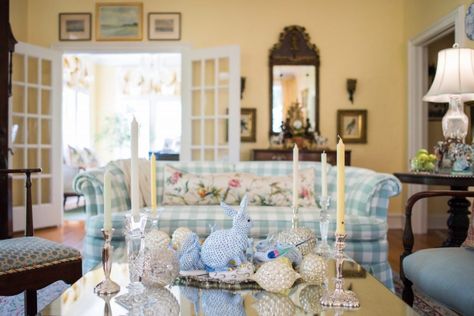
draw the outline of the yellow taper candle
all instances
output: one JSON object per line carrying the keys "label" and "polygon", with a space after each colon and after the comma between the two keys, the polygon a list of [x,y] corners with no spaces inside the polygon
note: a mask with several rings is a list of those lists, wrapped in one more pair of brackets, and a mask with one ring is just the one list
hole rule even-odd
{"label": "yellow taper candle", "polygon": [[337,219],[336,234],[345,234],[345,224],[344,220],[345,216],[345,145],[340,137],[337,146]]}
{"label": "yellow taper candle", "polygon": [[152,153],[150,164],[150,182],[151,202],[151,214],[154,218],[155,217],[157,212],[156,193],[156,158],[154,153]]}
{"label": "yellow taper candle", "polygon": [[104,216],[103,229],[106,231],[110,231],[112,227],[111,205],[111,176],[110,171],[107,170],[104,175],[104,191],[103,195],[104,203]]}
{"label": "yellow taper candle", "polygon": [[292,187],[293,193],[292,205],[294,209],[298,207],[298,177],[299,161],[298,163],[299,157],[299,150],[297,145],[295,143],[293,150],[293,189]]}

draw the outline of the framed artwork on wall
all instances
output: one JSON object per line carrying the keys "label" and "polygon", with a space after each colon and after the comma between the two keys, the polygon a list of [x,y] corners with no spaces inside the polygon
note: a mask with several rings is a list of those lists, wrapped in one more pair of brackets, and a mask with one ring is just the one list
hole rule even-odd
{"label": "framed artwork on wall", "polygon": [[96,3],[95,29],[96,39],[98,41],[137,41],[142,40],[143,20],[143,7],[142,3]]}
{"label": "framed artwork on wall", "polygon": [[181,13],[176,12],[164,13],[155,13],[153,12],[148,14],[148,40],[181,40]]}
{"label": "framed artwork on wall", "polygon": [[244,142],[255,142],[256,140],[256,109],[254,108],[241,108],[241,141]]}
{"label": "framed artwork on wall", "polygon": [[59,13],[59,41],[87,41],[91,40],[91,13]]}
{"label": "framed artwork on wall", "polygon": [[344,143],[367,143],[367,110],[337,110],[337,134],[343,139]]}

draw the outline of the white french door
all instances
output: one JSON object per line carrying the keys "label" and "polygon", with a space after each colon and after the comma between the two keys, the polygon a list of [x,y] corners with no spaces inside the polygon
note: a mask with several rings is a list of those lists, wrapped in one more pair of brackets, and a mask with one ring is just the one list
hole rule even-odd
{"label": "white french door", "polygon": [[[10,130],[17,130],[15,139],[10,139],[10,146],[15,154],[9,158],[9,168],[42,168],[42,173],[32,175],[32,196],[34,224],[35,228],[62,225],[62,193],[61,142],[61,110],[60,106],[61,94],[61,54],[56,51],[23,43],[16,44],[13,59],[12,88],[12,97],[10,101]],[[24,175],[13,175],[13,227],[14,231],[23,230],[25,226],[25,188]]]}
{"label": "white french door", "polygon": [[184,161],[224,161],[235,162],[240,160],[240,50],[238,46],[227,46],[214,48],[194,50],[184,57],[183,78],[183,91],[187,94],[183,96],[183,110],[182,114],[183,124],[183,131],[180,158]]}

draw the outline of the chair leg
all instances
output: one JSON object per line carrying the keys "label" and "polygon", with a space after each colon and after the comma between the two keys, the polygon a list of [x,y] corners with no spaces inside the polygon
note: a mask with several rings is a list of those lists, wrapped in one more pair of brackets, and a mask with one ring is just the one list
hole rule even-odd
{"label": "chair leg", "polygon": [[26,290],[24,293],[24,301],[25,315],[29,316],[33,316],[37,314],[37,291],[35,290]]}
{"label": "chair leg", "polygon": [[413,306],[414,299],[414,295],[412,287],[413,283],[409,280],[406,278],[404,278],[403,282],[404,286],[403,288],[402,297],[403,301],[409,305],[409,306]]}

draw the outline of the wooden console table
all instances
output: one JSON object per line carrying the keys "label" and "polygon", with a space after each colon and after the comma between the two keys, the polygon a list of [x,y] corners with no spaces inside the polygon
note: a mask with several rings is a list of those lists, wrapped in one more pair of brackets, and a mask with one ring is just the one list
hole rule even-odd
{"label": "wooden console table", "polygon": [[[448,231],[448,237],[446,241],[444,241],[443,246],[460,246],[467,236],[467,231],[469,227],[469,218],[468,218],[470,202],[463,196],[453,196],[448,202],[449,210],[448,208],[449,217],[447,221]],[[460,191],[467,191],[469,187],[474,186],[474,176],[470,175],[429,174],[419,173],[393,173],[401,182],[411,184],[436,185],[445,186],[449,186],[451,190]],[[422,193],[428,194],[432,191],[426,191]]]}
{"label": "wooden console table", "polygon": [[[259,161],[280,160],[285,161],[293,159],[293,153],[292,149],[253,149],[253,160]],[[337,152],[334,150],[327,150],[319,149],[317,150],[299,150],[299,157],[300,161],[315,161],[319,162],[321,158],[321,154],[326,151],[327,157],[327,163],[334,165],[337,163]],[[350,166],[351,164],[351,151],[346,149],[345,154],[345,165]]]}

